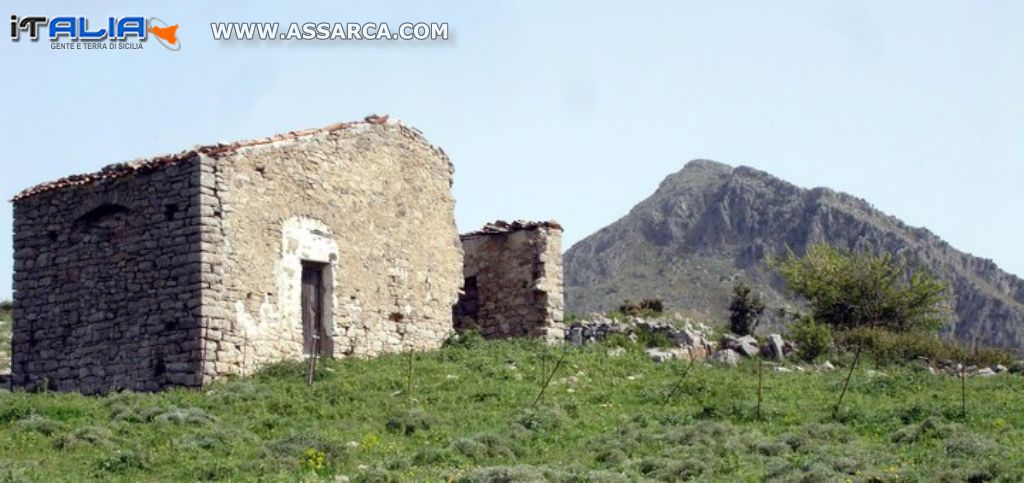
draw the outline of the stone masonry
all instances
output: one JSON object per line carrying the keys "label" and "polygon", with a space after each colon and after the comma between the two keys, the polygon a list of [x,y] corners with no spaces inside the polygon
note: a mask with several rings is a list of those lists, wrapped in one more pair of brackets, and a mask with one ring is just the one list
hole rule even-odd
{"label": "stone masonry", "polygon": [[484,336],[497,338],[522,336],[542,338],[556,344],[564,339],[563,316],[564,309],[561,246],[562,227],[554,222],[521,222],[507,223],[498,221],[478,231],[461,235],[462,244],[465,255],[463,270],[464,288],[453,311],[456,330],[479,330]]}
{"label": "stone masonry", "polygon": [[202,356],[200,307],[202,298],[200,208],[200,172],[195,162],[171,163],[156,169],[161,160],[156,160],[150,167],[140,167],[138,174],[123,177],[114,168],[95,174],[96,180],[68,179],[66,188],[49,190],[30,196],[23,194],[14,202],[14,289],[12,353],[12,386],[100,392],[115,386],[150,391],[167,384],[199,385]]}
{"label": "stone masonry", "polygon": [[[452,331],[452,311],[461,283],[462,249],[453,216],[452,165],[443,151],[430,145],[418,131],[373,115],[364,122],[345,123],[249,141],[201,147],[175,155],[107,167],[97,173],[74,176],[26,190],[14,199],[14,243],[15,255],[12,384],[15,388],[71,390],[93,393],[116,389],[155,390],[170,385],[199,386],[220,375],[249,373],[270,362],[300,358],[310,351],[304,320],[319,320],[317,349],[326,356],[371,356],[388,352],[437,348]],[[557,295],[559,312],[543,315],[544,321],[561,319],[561,272],[556,290],[542,279],[533,293]],[[545,257],[560,256],[558,247],[547,250]]]}

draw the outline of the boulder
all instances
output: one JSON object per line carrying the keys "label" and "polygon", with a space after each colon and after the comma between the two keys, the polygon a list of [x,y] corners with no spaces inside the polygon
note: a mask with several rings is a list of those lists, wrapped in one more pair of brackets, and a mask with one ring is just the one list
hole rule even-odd
{"label": "boulder", "polygon": [[993,368],[996,373],[1000,373],[1007,372],[1008,368],[1002,364],[998,364],[1000,365],[997,365]]}
{"label": "boulder", "polygon": [[788,373],[792,372],[792,370],[786,367],[782,366],[777,366],[773,368],[774,373],[775,372],[784,373]]}
{"label": "boulder", "polygon": [[779,334],[773,333],[768,336],[768,342],[767,346],[770,351],[771,357],[780,360],[785,359],[784,339]]}
{"label": "boulder", "polygon": [[821,372],[827,372],[835,370],[835,366],[829,361],[825,361],[825,362],[817,366],[816,367],[817,370]]}
{"label": "boulder", "polygon": [[703,336],[692,330],[687,328],[685,328],[676,333],[674,339],[677,344],[689,346],[701,346],[707,343]]}
{"label": "boulder", "polygon": [[620,357],[626,354],[626,349],[622,347],[615,347],[607,350],[607,356],[610,358],[615,358]]}
{"label": "boulder", "polygon": [[720,343],[721,347],[725,349],[731,349],[735,350],[739,343],[739,337],[732,334],[723,334],[721,338]]}
{"label": "boulder", "polygon": [[997,374],[996,373],[993,369],[989,368],[983,368],[978,370],[975,374],[976,376],[985,377],[989,377],[994,376]]}
{"label": "boulder", "polygon": [[[738,345],[733,349],[741,354],[746,357],[753,357],[758,355],[760,350],[756,343],[755,339],[753,343],[745,338],[740,338]],[[750,339],[754,339],[751,336]]]}
{"label": "boulder", "polygon": [[667,351],[661,349],[655,348],[648,348],[645,352],[650,359],[656,363],[660,363],[665,362],[673,358],[671,353]]}
{"label": "boulder", "polygon": [[731,367],[735,367],[739,362],[741,357],[739,353],[731,349],[725,349],[714,353],[707,359],[714,363]]}
{"label": "boulder", "polygon": [[578,326],[570,327],[569,336],[571,344],[575,346],[579,346],[583,344],[583,327]]}
{"label": "boulder", "polygon": [[658,363],[665,362],[676,359],[689,360],[690,354],[688,348],[673,348],[669,349],[650,348],[645,351],[646,353],[651,360]]}
{"label": "boulder", "polygon": [[746,357],[753,357],[759,354],[759,348],[756,339],[752,336],[748,335],[740,337],[733,334],[725,334],[722,338],[722,344],[723,348],[733,350],[741,354]]}

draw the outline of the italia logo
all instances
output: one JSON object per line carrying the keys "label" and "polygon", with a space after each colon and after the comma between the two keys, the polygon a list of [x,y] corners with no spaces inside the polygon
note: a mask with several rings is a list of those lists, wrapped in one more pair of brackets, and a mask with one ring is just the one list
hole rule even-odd
{"label": "italia logo", "polygon": [[21,40],[24,33],[30,41],[38,41],[41,36],[54,44],[86,42],[94,44],[99,41],[127,43],[138,42],[138,47],[152,35],[163,47],[173,51],[180,50],[181,45],[177,35],[178,24],[171,25],[156,17],[145,18],[140,16],[111,17],[91,22],[87,17],[63,16],[55,17],[35,16],[21,17],[10,15],[10,32],[11,40],[16,42]]}

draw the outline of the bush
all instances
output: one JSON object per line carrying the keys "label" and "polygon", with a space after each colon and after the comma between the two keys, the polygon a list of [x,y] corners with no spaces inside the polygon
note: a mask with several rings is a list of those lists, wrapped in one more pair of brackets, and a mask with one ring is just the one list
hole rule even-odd
{"label": "bush", "polygon": [[149,465],[146,457],[134,451],[128,450],[118,450],[105,456],[98,461],[97,465],[100,470],[111,473],[124,473],[133,470],[139,470],[144,469]]}
{"label": "bush", "polygon": [[494,433],[480,433],[469,437],[459,438],[452,441],[450,445],[451,450],[464,456],[476,462],[489,458],[514,458],[515,454],[515,450],[506,438]]}
{"label": "bush", "polygon": [[618,307],[618,312],[627,316],[646,317],[653,317],[661,315],[664,311],[664,306],[663,301],[659,298],[643,298],[637,304],[627,299]]}
{"label": "bush", "polygon": [[922,266],[913,266],[888,254],[878,256],[865,252],[849,252],[827,245],[808,246],[806,255],[798,258],[791,251],[786,258],[770,262],[785,278],[790,291],[807,299],[815,319],[829,324],[834,328],[844,330],[877,325],[898,332],[935,332],[948,317],[947,285],[936,278]]}
{"label": "bush", "polygon": [[479,331],[474,329],[454,333],[444,342],[443,346],[447,347],[469,349],[473,349],[478,347],[485,342],[485,339]]}
{"label": "bush", "polygon": [[789,337],[793,340],[797,347],[798,354],[801,359],[808,362],[813,362],[821,357],[826,356],[831,352],[834,342],[831,330],[828,325],[816,321],[810,317],[806,317],[789,326]]}
{"label": "bush", "polygon": [[569,419],[560,408],[549,406],[542,406],[535,409],[526,409],[520,412],[513,421],[513,425],[521,427],[529,431],[536,432],[548,432],[557,430],[567,424]]}
{"label": "bush", "polygon": [[640,330],[636,332],[637,342],[640,346],[647,348],[667,348],[676,346],[676,343],[666,334],[662,332],[655,332],[648,330]]}
{"label": "bush", "polygon": [[419,409],[408,409],[410,410],[400,411],[393,414],[386,423],[386,428],[392,432],[397,432],[409,436],[420,430],[425,431],[430,429],[437,421],[434,416]]}
{"label": "bush", "polygon": [[730,315],[730,329],[733,333],[741,335],[749,335],[754,333],[760,318],[766,307],[761,295],[753,294],[750,287],[741,281],[734,284],[732,301],[729,307]]}
{"label": "bush", "polygon": [[55,444],[58,448],[64,449],[68,449],[84,445],[89,445],[99,447],[110,447],[114,445],[114,437],[112,433],[109,429],[98,426],[87,426],[76,429],[62,439],[58,440]]}
{"label": "bush", "polygon": [[59,431],[63,431],[66,427],[64,423],[47,418],[36,414],[33,414],[28,417],[17,421],[16,425],[20,430],[37,432],[44,435],[49,436]]}
{"label": "bush", "polygon": [[163,423],[198,425],[208,424],[217,422],[217,418],[209,414],[201,409],[192,407],[186,408],[171,407],[154,418],[155,421]]}
{"label": "bush", "polygon": [[517,482],[543,482],[549,480],[541,469],[535,467],[524,465],[517,466],[495,467],[488,467],[476,469],[472,474],[458,478],[456,481],[460,483],[494,483]]}
{"label": "bush", "polygon": [[984,366],[1003,365],[1011,364],[1014,359],[1013,355],[1005,350],[994,348],[980,348],[976,351],[968,351],[957,342],[941,339],[935,334],[917,331],[911,332],[895,332],[875,327],[877,328],[860,328],[836,333],[836,344],[847,349],[860,346],[875,358],[876,363],[880,365],[907,362],[921,358],[931,361],[962,361],[967,364]]}

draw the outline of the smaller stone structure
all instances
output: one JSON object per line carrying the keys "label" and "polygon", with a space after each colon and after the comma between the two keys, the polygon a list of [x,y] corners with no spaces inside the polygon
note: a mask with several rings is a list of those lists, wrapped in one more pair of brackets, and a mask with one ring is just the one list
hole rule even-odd
{"label": "smaller stone structure", "polygon": [[498,221],[487,225],[481,230],[461,235],[464,257],[464,287],[453,310],[453,319],[456,330],[479,330],[485,337],[494,338],[521,337],[537,337],[557,344],[564,339],[563,315],[564,309],[561,239],[562,227],[555,222],[528,222],[518,221],[511,223]]}

